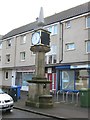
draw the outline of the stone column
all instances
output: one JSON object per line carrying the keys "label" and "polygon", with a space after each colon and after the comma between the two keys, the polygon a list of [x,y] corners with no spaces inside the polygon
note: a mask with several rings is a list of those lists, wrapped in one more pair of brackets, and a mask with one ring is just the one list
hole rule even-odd
{"label": "stone column", "polygon": [[35,61],[36,69],[36,77],[44,78],[45,72],[45,67],[44,67],[45,65],[45,61],[44,56],[45,58],[45,53],[43,52],[36,52],[36,57]]}
{"label": "stone column", "polygon": [[50,51],[50,47],[43,45],[36,45],[31,47],[31,51],[35,52],[36,53],[35,64],[36,69],[35,76],[31,79],[33,80],[28,80],[28,83],[30,83],[29,90],[29,95],[27,100],[26,103],[27,106],[37,107],[44,108],[52,108],[53,104],[52,99],[52,95],[50,95],[50,84],[51,82],[45,78],[45,53],[49,51]]}

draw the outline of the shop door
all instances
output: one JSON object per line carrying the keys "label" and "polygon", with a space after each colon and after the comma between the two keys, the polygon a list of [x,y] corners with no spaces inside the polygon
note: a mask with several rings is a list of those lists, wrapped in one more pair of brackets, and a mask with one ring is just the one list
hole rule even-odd
{"label": "shop door", "polygon": [[53,73],[52,76],[52,90],[56,89],[56,73]]}
{"label": "shop door", "polygon": [[32,80],[32,76],[34,76],[30,73],[26,72],[27,73],[22,73],[22,90],[28,91],[28,84],[27,80]]}
{"label": "shop door", "polygon": [[52,73],[49,73],[48,75],[48,79],[51,81],[50,86],[50,90],[52,90]]}

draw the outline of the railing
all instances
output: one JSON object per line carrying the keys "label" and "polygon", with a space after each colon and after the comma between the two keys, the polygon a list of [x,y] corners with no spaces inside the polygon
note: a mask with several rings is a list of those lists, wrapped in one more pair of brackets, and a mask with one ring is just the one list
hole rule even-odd
{"label": "railing", "polygon": [[[57,95],[56,93],[57,98],[56,102],[60,102],[59,101],[59,93],[62,93],[62,101],[60,101],[61,102],[70,103],[74,103],[78,104],[79,100],[79,90],[61,90],[57,91]],[[70,102],[69,98],[70,100],[69,95],[71,95],[71,102]],[[76,99],[74,99],[75,97],[76,95]]]}

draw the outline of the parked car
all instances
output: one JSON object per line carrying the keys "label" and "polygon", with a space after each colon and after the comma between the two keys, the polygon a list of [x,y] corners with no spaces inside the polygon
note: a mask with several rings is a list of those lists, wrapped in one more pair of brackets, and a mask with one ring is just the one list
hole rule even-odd
{"label": "parked car", "polygon": [[0,88],[0,111],[8,111],[6,110],[11,111],[13,110],[13,103],[14,105],[13,98],[11,96],[6,93]]}

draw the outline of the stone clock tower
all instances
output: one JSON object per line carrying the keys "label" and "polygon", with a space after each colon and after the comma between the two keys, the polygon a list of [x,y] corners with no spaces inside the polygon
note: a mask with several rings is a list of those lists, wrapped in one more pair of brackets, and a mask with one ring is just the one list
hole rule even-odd
{"label": "stone clock tower", "polygon": [[45,53],[49,52],[50,50],[50,32],[47,30],[43,28],[44,24],[43,9],[41,6],[40,14],[37,22],[37,27],[38,25],[37,30],[36,28],[32,34],[32,45],[30,49],[30,50],[36,54],[35,62],[35,66],[36,70],[35,75],[32,79],[33,80],[27,80],[28,83],[30,83],[29,90],[29,94],[28,98],[26,102],[26,105],[29,106],[43,108],[51,108],[53,105],[52,99],[52,95],[50,95],[50,82],[45,76]]}

